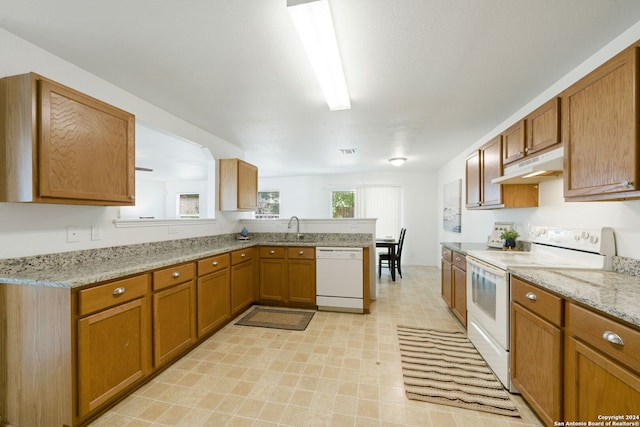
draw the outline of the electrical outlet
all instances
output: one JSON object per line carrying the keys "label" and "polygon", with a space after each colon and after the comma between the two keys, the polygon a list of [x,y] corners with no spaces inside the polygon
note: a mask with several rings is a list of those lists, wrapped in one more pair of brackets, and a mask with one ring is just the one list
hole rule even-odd
{"label": "electrical outlet", "polygon": [[78,226],[68,226],[67,229],[67,242],[71,243],[72,242],[78,242],[81,240],[80,235],[80,227]]}
{"label": "electrical outlet", "polygon": [[100,240],[102,237],[102,231],[100,226],[92,226],[91,229],[91,240]]}

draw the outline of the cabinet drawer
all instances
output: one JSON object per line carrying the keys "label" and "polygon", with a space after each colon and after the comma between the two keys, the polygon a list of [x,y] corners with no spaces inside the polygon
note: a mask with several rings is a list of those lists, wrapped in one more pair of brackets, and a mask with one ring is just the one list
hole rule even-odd
{"label": "cabinet drawer", "polygon": [[442,247],[441,250],[442,259],[443,259],[450,262],[452,261],[452,250],[448,249],[449,248]]}
{"label": "cabinet drawer", "polygon": [[195,263],[188,263],[174,266],[153,272],[153,291],[165,288],[191,280],[195,277]]}
{"label": "cabinet drawer", "polygon": [[452,253],[453,263],[453,264],[459,268],[464,271],[466,271],[466,256],[461,253],[453,251]]}
{"label": "cabinet drawer", "polygon": [[231,264],[234,265],[250,260],[255,256],[255,250],[252,246],[251,248],[247,248],[235,251],[231,253]]}
{"label": "cabinet drawer", "polygon": [[285,248],[283,247],[261,247],[260,250],[260,258],[284,258],[285,254]]}
{"label": "cabinet drawer", "polygon": [[149,291],[149,274],[137,276],[85,289],[79,291],[79,314],[80,316],[101,310],[142,297]]}
{"label": "cabinet drawer", "polygon": [[207,274],[227,268],[230,264],[230,257],[228,253],[219,255],[200,260],[197,263],[197,271],[198,276],[202,276]]}
{"label": "cabinet drawer", "polygon": [[[572,303],[569,306],[568,326],[570,334],[610,357],[628,366],[637,372],[640,372],[640,330],[628,326],[599,314],[595,312]],[[610,341],[615,338],[607,339],[607,335],[611,335],[612,333],[621,339],[623,344],[616,344]]]}
{"label": "cabinet drawer", "polygon": [[513,301],[518,303],[532,312],[549,321],[557,326],[563,326],[563,316],[564,302],[563,298],[554,295],[540,288],[525,282],[513,276],[511,278],[511,297]]}
{"label": "cabinet drawer", "polygon": [[315,259],[315,248],[311,247],[289,247],[287,250],[287,254],[289,259]]}

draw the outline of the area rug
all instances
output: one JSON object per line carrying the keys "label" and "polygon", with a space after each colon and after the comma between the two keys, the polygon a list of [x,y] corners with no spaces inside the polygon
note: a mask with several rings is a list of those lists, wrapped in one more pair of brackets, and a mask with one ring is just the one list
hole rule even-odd
{"label": "area rug", "polygon": [[255,308],[236,323],[236,325],[260,327],[280,329],[300,331],[304,331],[314,315],[314,311],[305,311],[283,310],[255,307]]}
{"label": "area rug", "polygon": [[518,417],[518,412],[508,393],[473,345],[462,332],[451,332],[404,326],[397,327],[406,396],[410,399],[424,401],[497,414]]}

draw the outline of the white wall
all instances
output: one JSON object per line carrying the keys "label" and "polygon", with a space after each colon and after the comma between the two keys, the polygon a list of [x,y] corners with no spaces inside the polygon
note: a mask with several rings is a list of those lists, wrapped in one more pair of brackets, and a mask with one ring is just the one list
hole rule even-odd
{"label": "white wall", "polygon": [[[148,227],[134,228],[116,228],[113,222],[118,216],[118,207],[108,207],[27,204],[0,203],[0,258],[6,258],[129,244],[226,233],[236,231],[237,221],[243,214],[216,212],[217,222],[203,225]],[[37,73],[135,114],[136,120],[209,148],[214,158],[244,157],[241,149],[176,117],[161,109],[49,53],[0,28],[0,77],[33,72]],[[67,229],[69,225],[80,226],[80,242],[67,243]],[[102,228],[102,239],[94,241],[90,240],[90,228],[95,225]]]}
{"label": "white wall", "polygon": [[[640,201],[604,202],[563,202],[563,181],[559,179],[540,184],[539,192],[540,196],[538,208],[494,210],[490,211],[474,211],[462,209],[462,234],[447,232],[438,227],[438,241],[486,242],[493,221],[514,221],[519,231],[526,231],[527,224],[552,225],[572,227],[614,227],[618,255],[640,259]],[[465,189],[465,158],[475,148],[480,146],[566,88],[619,52],[640,39],[640,23],[638,23],[607,45],[500,124],[482,138],[470,144],[469,149],[453,159],[437,172],[438,204],[438,224],[442,222],[442,191],[444,184],[462,178]],[[437,256],[431,263],[438,263]]]}
{"label": "white wall", "polygon": [[280,218],[288,218],[295,215],[301,218],[331,218],[331,191],[349,189],[367,185],[395,185],[402,188],[402,211],[401,226],[407,228],[405,244],[403,251],[403,265],[436,265],[434,260],[439,251],[435,244],[438,238],[436,227],[437,213],[434,208],[434,199],[437,195],[436,176],[435,172],[400,172],[357,174],[260,178],[259,183],[259,191],[280,191]]}

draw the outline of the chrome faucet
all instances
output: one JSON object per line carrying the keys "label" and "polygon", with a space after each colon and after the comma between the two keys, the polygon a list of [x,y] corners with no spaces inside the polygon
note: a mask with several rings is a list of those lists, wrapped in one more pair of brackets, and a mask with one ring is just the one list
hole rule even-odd
{"label": "chrome faucet", "polygon": [[296,216],[292,216],[288,224],[288,229],[291,229],[292,227],[292,223],[295,218],[296,222],[296,237],[297,239],[301,239],[303,237],[300,233],[299,228],[299,218]]}

